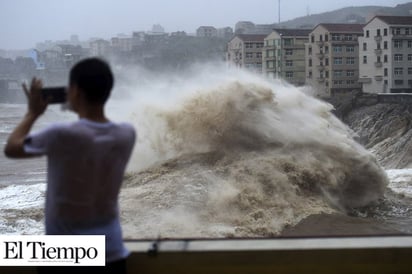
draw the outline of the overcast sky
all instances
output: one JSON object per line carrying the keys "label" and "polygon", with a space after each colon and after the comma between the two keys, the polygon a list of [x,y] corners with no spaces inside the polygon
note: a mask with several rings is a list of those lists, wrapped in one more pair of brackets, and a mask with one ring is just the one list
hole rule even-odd
{"label": "overcast sky", "polygon": [[[79,35],[80,40],[86,40],[92,37],[110,38],[120,33],[129,34],[141,30],[146,31],[151,30],[153,24],[161,24],[167,32],[182,30],[192,34],[200,25],[212,25],[216,27],[234,26],[239,21],[251,21],[258,24],[266,24],[278,22],[278,0],[169,0],[0,0],[0,49],[22,49],[34,47],[36,43],[48,40],[60,40],[69,39],[70,35],[75,34]],[[410,1],[393,0],[281,0],[281,21],[287,20],[306,15],[307,13],[314,14],[351,6],[364,6],[368,5],[393,6]]]}

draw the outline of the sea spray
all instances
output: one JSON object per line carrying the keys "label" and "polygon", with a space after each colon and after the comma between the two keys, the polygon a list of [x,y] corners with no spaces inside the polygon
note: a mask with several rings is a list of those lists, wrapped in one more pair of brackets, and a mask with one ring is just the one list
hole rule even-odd
{"label": "sea spray", "polygon": [[214,71],[199,71],[199,76],[176,81],[179,85],[170,87],[163,97],[158,93],[148,95],[155,101],[142,97],[136,99],[138,103],[132,115],[140,138],[129,167],[129,173],[121,197],[122,219],[125,238],[182,237],[249,237],[278,235],[286,225],[293,225],[311,214],[339,212],[373,203],[381,198],[388,182],[386,175],[373,156],[353,139],[354,133],[331,114],[332,106],[304,93],[295,87],[268,80],[246,72],[219,69]]}

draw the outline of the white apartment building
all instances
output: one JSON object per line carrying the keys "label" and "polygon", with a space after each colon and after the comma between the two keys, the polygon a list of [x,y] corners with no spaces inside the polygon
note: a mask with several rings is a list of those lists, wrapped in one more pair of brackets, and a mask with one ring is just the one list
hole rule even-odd
{"label": "white apartment building", "polygon": [[247,34],[238,34],[229,41],[227,45],[227,54],[226,59],[229,65],[241,68],[246,68],[256,72],[261,73],[262,71],[262,52],[264,44],[264,39],[267,35]]}
{"label": "white apartment building", "polygon": [[111,50],[111,47],[110,42],[102,39],[100,39],[90,42],[90,47],[91,55],[94,56],[105,56],[109,54]]}
{"label": "white apartment building", "polygon": [[319,24],[309,33],[309,42],[305,45],[306,49],[306,84],[311,86],[320,96],[330,96],[339,93],[349,92],[362,89],[358,81],[359,77],[359,56],[358,37],[363,35],[363,24]]}
{"label": "white apartment building", "polygon": [[309,33],[312,31],[308,29],[275,29],[264,39],[263,58],[262,66],[264,74],[271,78],[280,78],[296,86],[301,86],[305,84],[306,77],[305,68],[305,45],[309,40]]}
{"label": "white apartment building", "polygon": [[217,37],[217,29],[215,27],[211,26],[201,26],[197,29],[196,34],[196,36],[201,37]]}
{"label": "white apartment building", "polygon": [[360,49],[359,53],[360,67],[360,76],[359,81],[362,85],[363,92],[368,93],[412,93],[412,16],[376,16],[367,23],[363,29],[363,37],[359,38],[359,43]]}

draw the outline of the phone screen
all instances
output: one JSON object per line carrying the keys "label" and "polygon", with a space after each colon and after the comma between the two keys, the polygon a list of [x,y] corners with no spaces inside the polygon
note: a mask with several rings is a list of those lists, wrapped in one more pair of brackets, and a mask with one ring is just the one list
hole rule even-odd
{"label": "phone screen", "polygon": [[66,102],[66,88],[64,87],[48,87],[42,89],[42,97],[49,101],[50,104],[57,104]]}

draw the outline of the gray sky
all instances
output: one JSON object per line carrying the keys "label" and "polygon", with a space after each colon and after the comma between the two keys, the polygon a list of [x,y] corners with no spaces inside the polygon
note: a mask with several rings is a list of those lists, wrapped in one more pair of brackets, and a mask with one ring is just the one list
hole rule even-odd
{"label": "gray sky", "polygon": [[[69,39],[70,35],[75,34],[79,35],[80,40],[86,40],[91,37],[110,38],[120,33],[128,34],[141,30],[146,31],[151,30],[153,24],[161,24],[167,32],[182,30],[190,33],[194,32],[199,25],[212,25],[216,27],[234,26],[239,21],[252,21],[258,24],[274,23],[278,21],[278,0],[256,0],[252,1],[236,0],[0,0],[0,49],[21,49],[34,47],[36,43],[48,40],[60,40]],[[350,6],[364,6],[368,5],[393,6],[410,1],[392,0],[281,0],[281,21],[287,20],[306,15],[309,9],[311,15]]]}

